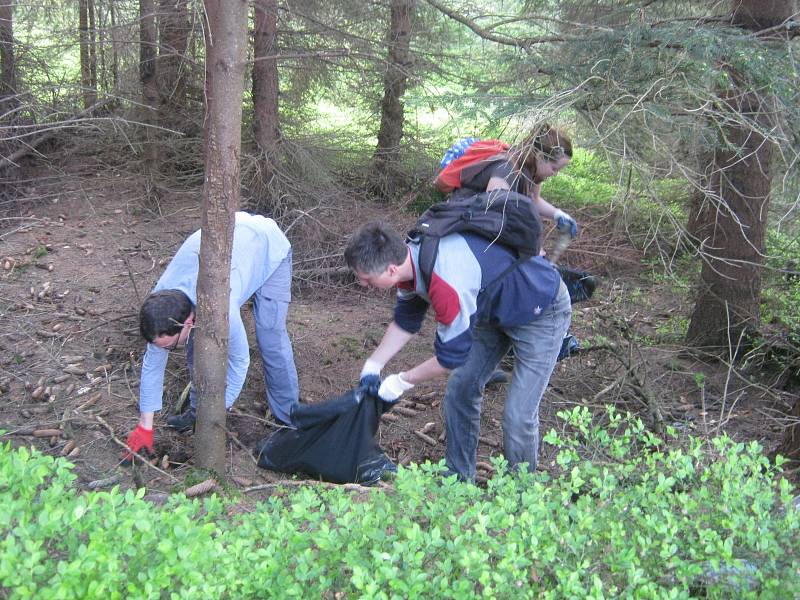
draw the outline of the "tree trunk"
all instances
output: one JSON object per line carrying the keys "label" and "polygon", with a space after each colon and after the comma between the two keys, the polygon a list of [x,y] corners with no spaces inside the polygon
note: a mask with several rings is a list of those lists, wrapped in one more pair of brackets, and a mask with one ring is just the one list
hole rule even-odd
{"label": "tree trunk", "polygon": [[796,464],[800,464],[800,399],[798,399],[789,414],[790,423],[785,430],[782,442],[774,453],[789,459]]}
{"label": "tree trunk", "polygon": [[89,4],[91,0],[79,0],[79,30],[80,52],[81,82],[84,108],[88,108],[96,102],[96,91],[92,86],[91,48],[89,26]]}
{"label": "tree trunk", "polygon": [[166,120],[174,120],[175,114],[185,112],[186,108],[186,80],[188,65],[185,59],[189,29],[188,0],[160,0],[159,22],[158,85],[162,110],[162,118]]}
{"label": "tree trunk", "polygon": [[401,99],[405,91],[408,77],[408,72],[412,64],[412,57],[410,51],[410,41],[412,30],[412,20],[417,0],[392,0],[388,47],[387,68],[384,79],[384,95],[381,105],[381,120],[378,135],[378,141],[374,157],[374,167],[378,178],[389,184],[398,159],[400,143],[403,135],[404,109]]}
{"label": "tree trunk", "polygon": [[[760,316],[761,277],[764,258],[766,229],[770,195],[772,146],[758,133],[757,128],[769,129],[774,116],[770,107],[770,99],[740,86],[723,97],[726,109],[739,117],[726,129],[727,146],[714,151],[713,167],[707,200],[695,199],[689,221],[690,232],[703,242],[701,248],[704,254],[700,288],[687,333],[687,340],[695,346],[708,347],[737,347],[759,328]],[[762,23],[769,27],[791,17],[793,1],[732,0],[732,17],[735,23],[748,28],[760,28]],[[737,73],[730,73],[735,82]]]}
{"label": "tree trunk", "polygon": [[97,100],[97,92],[98,88],[97,75],[97,31],[96,24],[94,0],[87,0],[89,29],[89,54],[90,86],[94,96],[94,100],[93,105]]}
{"label": "tree trunk", "polygon": [[13,120],[8,115],[18,104],[17,95],[17,80],[13,41],[13,16],[14,4],[13,0],[0,0],[0,120],[6,122]]}
{"label": "tree trunk", "polygon": [[119,92],[120,87],[119,64],[119,56],[120,52],[119,45],[120,43],[117,36],[116,25],[116,11],[114,2],[110,2],[109,7],[109,17],[111,26],[110,30],[112,61],[112,88],[115,94]]}
{"label": "tree trunk", "polygon": [[[156,74],[156,25],[154,0],[139,0],[140,16],[140,81],[142,88],[142,122],[146,125],[153,125],[157,123],[158,94]],[[158,137],[154,128],[145,126],[143,152],[145,164],[144,169],[148,175],[158,170],[159,154]]]}
{"label": "tree trunk", "polygon": [[280,139],[279,112],[279,79],[277,59],[278,54],[277,39],[277,0],[256,0],[254,4],[254,61],[252,77],[252,86],[254,115],[253,130],[254,138],[262,157],[263,173],[261,179],[267,187],[278,165],[278,147]]}
{"label": "tree trunk", "polygon": [[225,472],[226,411],[225,402],[229,330],[229,303],[230,259],[233,238],[234,214],[239,204],[239,162],[241,138],[242,102],[246,53],[248,0],[205,0],[206,80],[205,184],[204,189],[200,268],[197,287],[197,307],[198,329],[195,341],[195,380],[198,396],[198,408],[196,432],[196,458],[198,466],[214,471],[220,478]]}

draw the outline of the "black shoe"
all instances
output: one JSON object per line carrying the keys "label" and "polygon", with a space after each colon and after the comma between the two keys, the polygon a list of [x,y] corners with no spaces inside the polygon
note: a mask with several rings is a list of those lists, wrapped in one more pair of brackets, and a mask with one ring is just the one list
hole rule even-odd
{"label": "black shoe", "polygon": [[196,421],[196,409],[190,406],[186,411],[178,415],[171,416],[167,418],[167,425],[177,430],[178,432],[183,433],[193,429]]}
{"label": "black shoe", "polygon": [[492,374],[486,383],[487,386],[492,385],[504,383],[508,383],[510,379],[508,374],[504,370],[497,368]]}

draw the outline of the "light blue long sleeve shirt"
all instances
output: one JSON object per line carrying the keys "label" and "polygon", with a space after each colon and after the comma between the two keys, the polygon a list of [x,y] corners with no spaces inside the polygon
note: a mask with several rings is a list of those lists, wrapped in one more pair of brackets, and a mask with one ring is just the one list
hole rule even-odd
{"label": "light blue long sleeve shirt", "polygon": [[[249,346],[240,310],[241,306],[265,283],[291,251],[291,245],[273,219],[238,211],[235,216],[235,226],[231,262],[229,320],[230,324],[227,377],[225,398],[226,407],[230,407],[241,392],[249,365]],[[199,230],[189,236],[179,249],[152,290],[176,289],[185,293],[196,307],[197,300],[196,291],[199,266],[201,231]],[[140,385],[140,412],[159,411],[162,407],[164,375],[169,355],[169,351],[148,342],[142,365]],[[291,299],[288,287],[283,298],[278,291],[270,291],[273,299],[287,302]]]}

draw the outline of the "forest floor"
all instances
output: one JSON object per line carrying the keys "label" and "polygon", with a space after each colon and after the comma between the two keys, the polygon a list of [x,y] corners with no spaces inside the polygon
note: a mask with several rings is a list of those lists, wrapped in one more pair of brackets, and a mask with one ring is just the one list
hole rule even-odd
{"label": "forest floor", "polygon": [[[145,344],[138,336],[137,308],[185,237],[199,226],[202,190],[170,194],[156,208],[144,206],[141,181],[109,167],[43,169],[0,220],[0,428],[13,446],[33,446],[52,455],[68,455],[76,467],[79,487],[111,477],[124,488],[142,484],[152,491],[168,492],[181,486],[193,467],[193,434],[181,435],[164,425],[188,379],[182,350],[173,352],[168,366],[163,411],[156,416],[156,464],[135,471],[120,465],[124,441],[138,420],[138,377]],[[794,401],[793,395],[747,379],[720,362],[709,362],[670,342],[647,345],[671,318],[689,316],[691,303],[644,277],[640,253],[627,244],[608,215],[577,214],[584,231],[565,255],[565,262],[600,275],[602,282],[593,299],[575,306],[572,331],[583,343],[601,333],[613,347],[586,351],[559,363],[541,407],[541,432],[563,427],[556,412],[585,404],[600,413],[606,402],[648,417],[647,401],[657,403],[664,423],[707,436],[724,432],[741,441],[758,440],[769,452],[780,442],[784,420]],[[392,315],[393,295],[359,288],[351,278],[304,281],[298,276],[288,326],[293,342],[303,401],[314,402],[344,393],[353,387],[364,359],[379,340]],[[276,429],[266,410],[264,385],[248,307],[244,308],[253,358],[245,387],[228,421],[228,481],[242,489],[295,478],[258,468],[252,453],[253,445]],[[441,401],[445,382],[416,387],[380,425],[379,442],[390,458],[403,464],[444,458]],[[504,384],[486,389],[479,458],[480,462],[500,453]],[[388,369],[393,372],[412,366],[432,352],[434,326],[431,320]],[[554,448],[543,443],[540,469],[555,469]],[[414,217],[396,212],[389,216],[405,225]],[[343,231],[362,221],[349,215]],[[424,429],[429,441],[416,434]]]}

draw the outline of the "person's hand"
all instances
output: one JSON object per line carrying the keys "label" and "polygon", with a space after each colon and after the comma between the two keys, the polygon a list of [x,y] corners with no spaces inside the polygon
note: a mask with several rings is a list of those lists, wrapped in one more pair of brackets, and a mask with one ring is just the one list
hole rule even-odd
{"label": "person's hand", "polygon": [[367,374],[362,376],[359,382],[359,387],[366,390],[372,395],[377,395],[381,384],[381,380],[380,375],[376,374]]}
{"label": "person's hand", "polygon": [[359,381],[359,387],[366,388],[371,394],[377,394],[381,382],[380,373],[383,365],[371,359],[367,359],[362,368]]}
{"label": "person's hand", "polygon": [[553,215],[553,219],[556,223],[556,227],[560,232],[569,233],[570,237],[574,238],[578,232],[578,225],[574,218],[560,209],[557,209]]}
{"label": "person's hand", "polygon": [[402,373],[401,373],[391,375],[383,380],[378,391],[378,396],[383,400],[387,402],[394,402],[399,399],[402,394],[415,386],[402,378]]}
{"label": "person's hand", "polygon": [[127,440],[127,444],[130,452],[126,453],[122,460],[129,463],[133,461],[134,453],[139,453],[144,447],[151,455],[154,451],[154,436],[153,429],[147,429],[139,424],[129,436]]}

